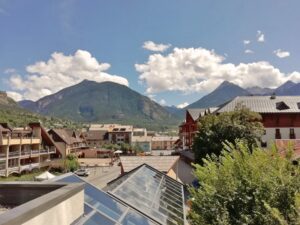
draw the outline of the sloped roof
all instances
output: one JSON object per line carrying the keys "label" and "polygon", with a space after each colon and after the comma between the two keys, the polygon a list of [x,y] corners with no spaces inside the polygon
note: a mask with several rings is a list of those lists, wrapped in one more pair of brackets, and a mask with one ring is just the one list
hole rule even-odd
{"label": "sloped roof", "polygon": [[179,159],[179,156],[121,156],[120,159],[125,173],[126,172],[130,171],[133,169],[143,164],[147,164],[152,167],[162,172],[168,172]]}
{"label": "sloped roof", "polygon": [[107,131],[101,130],[91,130],[85,133],[84,134],[85,139],[88,140],[103,140],[103,136],[107,133]]}
{"label": "sloped roof", "polygon": [[[218,113],[234,111],[237,105],[241,105],[247,108],[248,108],[252,111],[260,113],[300,113],[300,96],[277,96],[274,98],[269,97],[271,96],[240,96],[235,98],[217,111]],[[280,107],[281,105],[286,106],[288,107]]]}
{"label": "sloped roof", "polygon": [[214,112],[219,108],[217,107],[208,107],[208,108],[188,109],[187,110],[190,115],[193,119],[195,121],[201,117],[207,114],[210,114]]}
{"label": "sloped roof", "polygon": [[69,144],[77,143],[81,143],[82,141],[78,136],[74,137],[72,136],[72,132],[70,130],[64,129],[52,129],[52,131],[56,133],[65,143],[71,145]]}

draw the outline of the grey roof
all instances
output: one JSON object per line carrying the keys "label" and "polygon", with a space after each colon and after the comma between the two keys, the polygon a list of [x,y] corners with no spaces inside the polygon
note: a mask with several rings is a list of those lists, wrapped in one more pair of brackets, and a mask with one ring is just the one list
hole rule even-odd
{"label": "grey roof", "polygon": [[[240,96],[235,98],[227,104],[225,105],[217,111],[218,113],[234,111],[237,105],[241,104],[243,106],[251,110],[252,111],[260,113],[300,113],[300,96],[277,96],[274,98],[269,97],[271,96]],[[282,108],[278,107],[278,105],[288,106]]]}
{"label": "grey roof", "polygon": [[126,172],[130,171],[133,169],[143,164],[147,164],[156,169],[162,172],[168,172],[179,159],[179,156],[121,156],[120,159],[125,173]]}
{"label": "grey roof", "polygon": [[214,112],[219,108],[215,107],[211,107],[207,108],[199,108],[191,109],[187,109],[188,113],[190,114],[194,121],[195,121],[201,117],[207,114],[209,114]]}
{"label": "grey roof", "polygon": [[206,110],[205,108],[201,108],[197,109],[187,109],[188,112],[195,122],[195,120],[196,120],[201,116],[203,116]]}

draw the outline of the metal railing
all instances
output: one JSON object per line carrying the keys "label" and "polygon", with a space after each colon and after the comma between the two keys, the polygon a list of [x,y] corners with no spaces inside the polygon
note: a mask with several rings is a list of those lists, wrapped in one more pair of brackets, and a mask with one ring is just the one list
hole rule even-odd
{"label": "metal railing", "polygon": [[0,158],[6,158],[6,153],[0,153]]}
{"label": "metal railing", "polygon": [[32,151],[28,150],[22,150],[21,153],[21,155],[30,155],[30,152]]}

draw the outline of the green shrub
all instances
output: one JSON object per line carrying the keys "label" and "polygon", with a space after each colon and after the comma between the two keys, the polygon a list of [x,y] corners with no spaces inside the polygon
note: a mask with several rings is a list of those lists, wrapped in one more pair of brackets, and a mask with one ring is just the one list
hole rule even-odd
{"label": "green shrub", "polygon": [[191,210],[189,216],[192,225],[227,225],[231,224],[238,225],[281,225],[285,224],[300,225],[300,169],[298,165],[293,165],[289,158],[285,158],[279,155],[275,149],[271,150],[262,150],[258,148],[252,149],[252,153],[247,145],[242,142],[236,142],[236,144],[226,144],[220,156],[213,155],[204,159],[204,165],[196,165],[195,175],[199,181],[200,188],[190,188],[192,201]]}

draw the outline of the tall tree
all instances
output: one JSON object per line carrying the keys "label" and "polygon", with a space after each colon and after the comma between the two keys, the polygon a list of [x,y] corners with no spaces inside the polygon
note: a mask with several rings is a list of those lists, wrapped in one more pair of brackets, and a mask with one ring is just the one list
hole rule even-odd
{"label": "tall tree", "polygon": [[198,132],[194,140],[193,151],[195,152],[195,156],[196,162],[201,163],[202,159],[209,155],[214,154],[218,156],[221,152],[223,147],[223,143],[226,141],[234,143],[236,139],[240,139],[247,143],[250,148],[256,145],[261,136],[263,132],[263,126],[261,122],[261,117],[258,113],[250,111],[250,110],[239,105],[234,111],[230,112],[221,113],[220,115],[208,115],[201,118],[198,124]]}
{"label": "tall tree", "polygon": [[279,155],[276,149],[263,151],[258,148],[249,149],[246,143],[238,142],[235,144],[226,144],[225,149],[219,157],[213,156],[203,160],[203,165],[196,165],[195,175],[199,181],[199,188],[190,188],[192,202],[189,217],[191,221],[191,225],[204,225],[208,224],[215,225],[278,225],[300,225],[300,166],[292,164],[289,158],[285,158]]}

